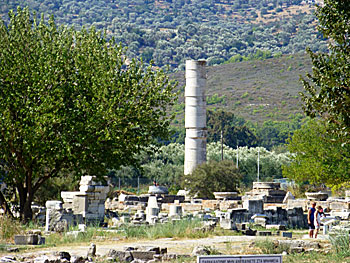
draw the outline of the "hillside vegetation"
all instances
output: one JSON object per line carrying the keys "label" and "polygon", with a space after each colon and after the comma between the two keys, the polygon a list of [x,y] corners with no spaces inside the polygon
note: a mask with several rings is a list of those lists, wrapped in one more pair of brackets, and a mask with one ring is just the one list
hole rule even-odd
{"label": "hillside vegetation", "polygon": [[[207,100],[208,108],[215,109],[223,109],[227,111],[231,111],[248,121],[262,123],[269,120],[282,121],[286,121],[293,118],[297,115],[302,113],[301,102],[298,96],[298,92],[302,91],[302,85],[299,79],[300,75],[304,75],[311,70],[311,61],[307,54],[293,54],[262,60],[245,61],[214,66],[207,67]],[[184,101],[184,93],[180,93],[180,103],[174,107],[178,114],[177,123],[183,123]],[[180,90],[184,91],[185,81],[185,72],[181,71],[173,75],[173,78],[179,81]]]}
{"label": "hillside vegetation", "polygon": [[168,0],[93,0],[89,1],[75,0],[4,0],[0,6],[0,16],[8,22],[8,11],[19,6],[27,6],[38,13],[53,14],[57,23],[63,25],[70,25],[77,28],[94,26],[99,30],[106,30],[107,36],[114,38],[128,48],[127,54],[129,58],[140,57],[147,62],[153,60],[156,66],[165,68],[168,64],[173,69],[184,69],[184,63],[186,59],[206,59],[209,65],[220,64],[238,55],[245,56],[253,55],[261,51],[270,52],[272,56],[279,53],[286,54],[303,52],[308,45],[313,51],[326,51],[326,42],[315,29],[316,21],[313,13],[314,7],[300,0]]}

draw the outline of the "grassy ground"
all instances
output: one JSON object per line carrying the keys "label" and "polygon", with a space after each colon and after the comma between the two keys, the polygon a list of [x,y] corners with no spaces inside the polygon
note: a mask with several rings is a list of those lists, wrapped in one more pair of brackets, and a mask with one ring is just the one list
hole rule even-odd
{"label": "grassy ground", "polygon": [[[201,227],[201,222],[197,220],[184,220],[163,224],[158,224],[154,226],[140,226],[138,227],[124,226],[113,232],[97,227],[88,227],[86,233],[81,233],[77,236],[55,233],[46,237],[46,244],[42,246],[33,246],[21,247],[20,253],[26,249],[30,251],[33,249],[38,250],[52,247],[77,246],[87,246],[92,242],[97,243],[99,247],[108,242],[130,242],[136,245],[138,241],[156,240],[162,238],[169,238],[178,239],[180,244],[187,239],[198,239],[219,236],[238,235],[233,231],[229,231],[216,228],[212,231],[204,231]],[[332,244],[332,248],[328,251],[321,250],[317,252],[312,252],[296,254],[290,254],[283,256],[283,263],[317,263],[328,262],[326,263],[350,262],[350,247],[348,235],[344,235],[341,233],[334,236],[327,242]],[[274,244],[275,236],[264,239],[258,238],[252,243],[248,241],[234,242],[224,242],[208,247],[212,254],[223,254],[227,255],[246,254],[281,254],[289,248],[279,247]],[[0,251],[4,254],[9,246],[4,244],[11,242],[14,234],[24,233],[27,228],[18,226],[20,225],[8,219],[3,219],[0,223],[1,228]],[[174,262],[195,262],[196,258],[180,258]]]}

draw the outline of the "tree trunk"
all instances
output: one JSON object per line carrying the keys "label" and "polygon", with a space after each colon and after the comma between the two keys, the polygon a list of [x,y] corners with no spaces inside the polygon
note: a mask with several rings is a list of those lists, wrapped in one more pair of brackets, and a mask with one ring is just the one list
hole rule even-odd
{"label": "tree trunk", "polygon": [[29,193],[28,196],[26,200],[24,205],[23,216],[23,221],[27,223],[28,222],[31,220],[32,220],[32,216],[33,216],[32,212],[31,205],[33,198]]}

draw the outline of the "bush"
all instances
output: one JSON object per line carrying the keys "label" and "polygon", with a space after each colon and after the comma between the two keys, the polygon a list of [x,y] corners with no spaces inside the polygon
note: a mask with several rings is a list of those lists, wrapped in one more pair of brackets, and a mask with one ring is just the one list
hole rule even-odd
{"label": "bush", "polygon": [[240,182],[242,178],[242,176],[232,162],[232,161],[227,160],[219,162],[213,161],[199,165],[191,174],[183,176],[182,186],[186,189],[190,190],[190,193],[199,197],[200,198],[214,198],[213,192],[219,192],[217,191],[226,192],[237,191]]}

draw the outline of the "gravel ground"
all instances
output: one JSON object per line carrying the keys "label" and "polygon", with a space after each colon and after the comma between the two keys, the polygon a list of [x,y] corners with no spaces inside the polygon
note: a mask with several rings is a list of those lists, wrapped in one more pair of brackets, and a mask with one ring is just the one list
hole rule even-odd
{"label": "gravel ground", "polygon": [[[145,240],[121,241],[122,240],[94,242],[97,249],[97,254],[103,256],[107,254],[110,249],[120,250],[124,250],[124,247],[133,246],[131,247],[142,246],[155,246],[168,249],[168,253],[186,254],[190,254],[195,246],[209,246],[218,249],[218,250],[230,247],[230,249],[239,251],[243,249],[253,241],[259,238],[252,236],[215,236],[213,237],[198,239],[181,239],[165,238],[154,240]],[[36,254],[37,256],[44,254],[55,252],[64,251],[68,252],[72,255],[86,256],[90,243],[86,243],[84,244],[80,244],[64,245],[56,247],[46,248],[31,250],[25,253],[20,253],[24,256]]]}

